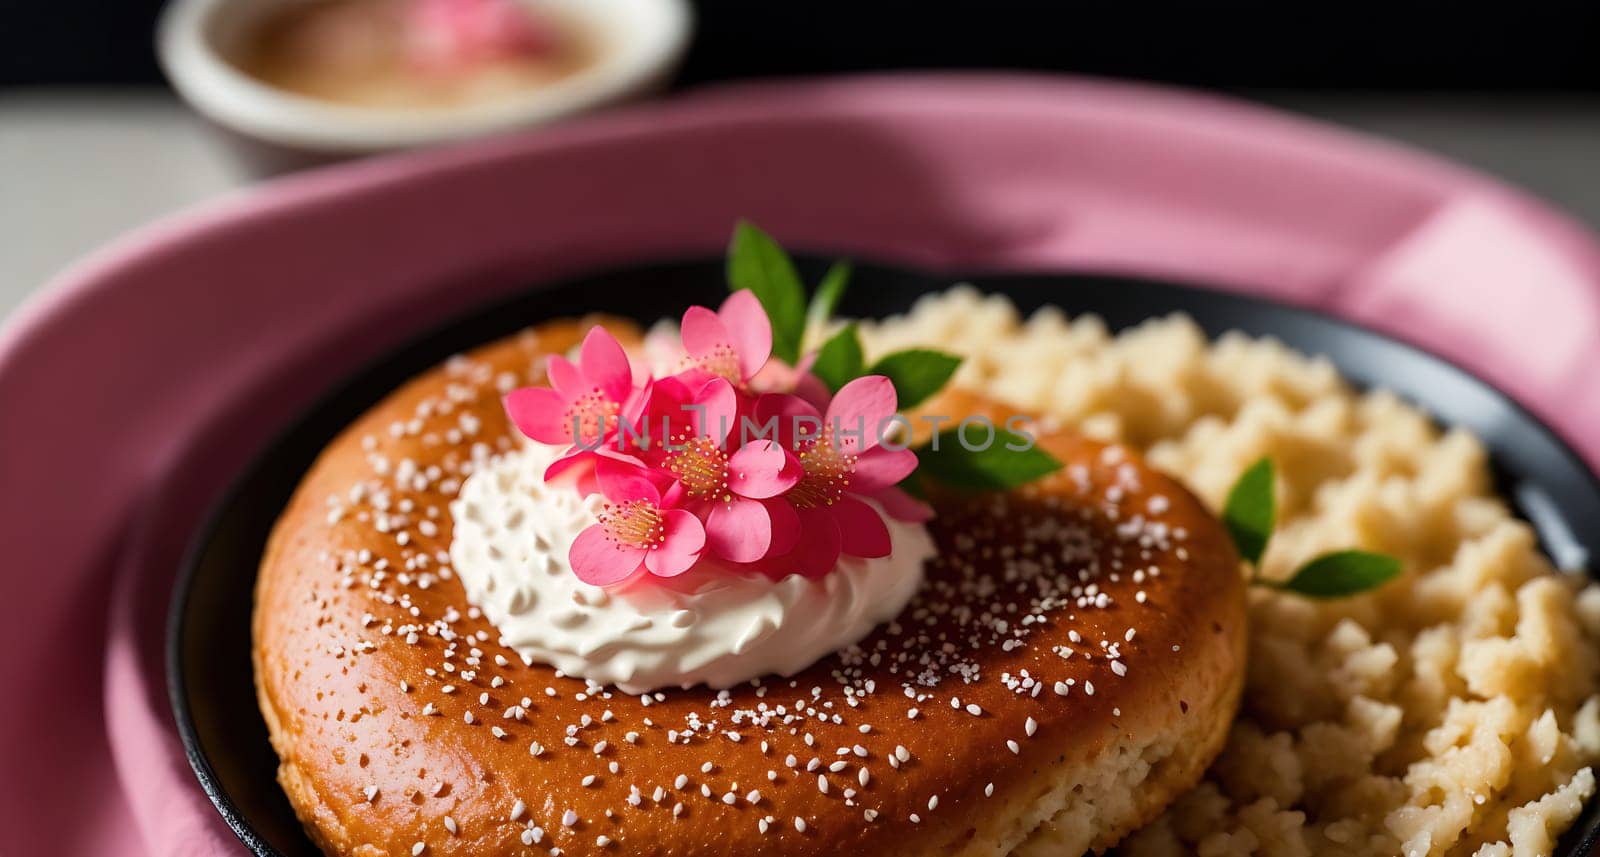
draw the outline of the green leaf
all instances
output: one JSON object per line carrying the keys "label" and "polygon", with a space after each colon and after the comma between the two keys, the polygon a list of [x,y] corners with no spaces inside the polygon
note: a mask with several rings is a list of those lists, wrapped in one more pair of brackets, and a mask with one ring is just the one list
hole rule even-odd
{"label": "green leaf", "polygon": [[856,324],[852,322],[841,329],[822,345],[811,368],[812,373],[825,383],[831,391],[836,392],[847,383],[863,374],[864,358]]}
{"label": "green leaf", "polygon": [[850,263],[843,261],[837,261],[827,271],[813,294],[807,311],[806,324],[808,330],[819,330],[823,328],[834,313],[845,291],[852,272]]}
{"label": "green leaf", "polygon": [[1039,479],[1060,469],[1063,465],[1055,457],[1037,446],[1032,438],[1001,428],[996,428],[992,442],[986,429],[978,427],[969,428],[966,435],[971,444],[963,443],[959,427],[945,430],[915,451],[919,459],[918,474],[958,490],[972,492],[1005,490]]}
{"label": "green leaf", "polygon": [[1273,461],[1269,458],[1263,457],[1250,466],[1239,478],[1229,492],[1221,518],[1241,557],[1252,564],[1258,564],[1275,527],[1276,512]]}
{"label": "green leaf", "polygon": [[1399,575],[1401,571],[1401,561],[1391,556],[1357,550],[1341,550],[1320,555],[1304,565],[1287,581],[1276,584],[1277,588],[1316,598],[1334,598],[1350,596],[1374,589]]}
{"label": "green leaf", "polygon": [[898,407],[904,409],[915,407],[939,391],[947,383],[962,361],[960,357],[929,349],[909,349],[888,354],[874,363],[864,374],[887,376],[893,384],[898,398]]}
{"label": "green leaf", "polygon": [[727,276],[730,290],[751,289],[765,310],[772,326],[774,356],[792,365],[798,362],[806,317],[804,289],[790,257],[770,236],[749,222],[741,221],[736,226],[728,251]]}

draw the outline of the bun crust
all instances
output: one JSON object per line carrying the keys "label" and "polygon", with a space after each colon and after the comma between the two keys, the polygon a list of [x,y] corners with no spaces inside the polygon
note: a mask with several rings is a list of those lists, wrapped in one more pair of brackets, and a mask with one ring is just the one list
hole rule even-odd
{"label": "bun crust", "polygon": [[[470,606],[447,566],[451,530],[448,503],[475,457],[510,450],[517,443],[498,402],[503,390],[542,380],[541,355],[569,350],[595,320],[547,324],[431,370],[400,389],[343,432],[316,461],[277,524],[261,563],[253,628],[257,695],[281,764],[279,778],[309,834],[329,855],[374,855],[645,854],[929,855],[1074,854],[1110,846],[1195,783],[1223,745],[1243,678],[1245,612],[1238,558],[1221,526],[1186,489],[1126,452],[1062,431],[1038,431],[1039,443],[1068,465],[1051,477],[1006,495],[938,496],[931,529],[941,550],[922,592],[900,617],[856,646],[797,675],[721,692],[696,687],[639,699],[524,664]],[[971,398],[949,396],[930,406],[946,413],[1008,415]],[[625,343],[638,341],[633,327],[605,321]]]}

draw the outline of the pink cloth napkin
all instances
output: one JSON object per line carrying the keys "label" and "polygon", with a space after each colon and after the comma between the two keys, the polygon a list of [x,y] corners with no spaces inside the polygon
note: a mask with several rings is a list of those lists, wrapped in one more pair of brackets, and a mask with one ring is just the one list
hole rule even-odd
{"label": "pink cloth napkin", "polygon": [[461,309],[533,281],[629,261],[720,251],[734,217],[752,217],[791,245],[927,266],[1109,270],[1199,280],[1329,309],[1444,353],[1515,393],[1600,464],[1600,251],[1582,229],[1517,192],[1427,157],[1229,101],[1118,84],[1044,78],[919,76],[727,88],[488,143],[304,174],[154,225],[96,255],[64,276],[0,329],[0,535],[12,613],[0,627],[0,684],[14,694],[0,710],[0,765],[11,786],[0,806],[0,854],[213,855],[243,852],[199,791],[175,737],[162,676],[162,631],[175,565],[199,517],[242,461],[320,389],[407,336]]}

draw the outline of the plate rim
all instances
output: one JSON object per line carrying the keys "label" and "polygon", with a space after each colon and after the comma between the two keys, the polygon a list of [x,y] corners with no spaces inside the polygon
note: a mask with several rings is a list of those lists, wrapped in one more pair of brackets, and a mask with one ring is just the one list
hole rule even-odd
{"label": "plate rim", "polygon": [[[162,650],[168,701],[186,758],[206,797],[238,839],[257,857],[284,857],[258,830],[225,788],[199,734],[189,702],[189,684],[184,668],[185,618],[204,554],[252,478],[346,392],[363,385],[405,356],[423,350],[451,332],[502,314],[520,319],[515,311],[542,292],[574,288],[588,281],[677,268],[722,268],[723,257],[689,253],[648,260],[598,266],[521,286],[472,305],[425,326],[321,386],[309,403],[291,411],[260,445],[246,456],[219,492],[210,499],[184,546],[168,605]],[[1568,438],[1514,394],[1450,358],[1421,345],[1322,309],[1195,279],[1094,268],[942,268],[879,258],[852,258],[856,272],[871,271],[945,284],[922,291],[923,296],[968,286],[986,297],[998,295],[1016,303],[1018,291],[1029,280],[1050,280],[1062,285],[1092,283],[1129,285],[1192,298],[1206,297],[1299,317],[1386,344],[1479,387],[1544,436],[1549,445],[1576,470],[1589,493],[1600,499],[1600,469],[1590,465]],[[1575,857],[1600,852],[1600,818],[1595,818],[1560,857]],[[820,271],[831,255],[803,250],[793,253],[802,272]],[[1562,836],[1572,835],[1586,816],[1600,813],[1600,793],[1584,802],[1574,823]],[[1394,392],[1423,411],[1436,426],[1441,423],[1431,408]],[[1166,317],[1183,310],[1157,307],[1144,320]],[[1040,300],[1039,306],[1066,310],[1061,299]],[[1586,577],[1600,583],[1600,566],[1584,569]],[[1344,376],[1343,369],[1331,355],[1319,355]],[[1070,317],[1102,314],[1089,308]],[[395,392],[392,386],[379,394],[379,401]],[[254,568],[250,581],[252,592],[259,568]],[[1107,325],[1113,333],[1132,327]],[[1304,355],[1301,350],[1279,338],[1280,343]],[[1217,338],[1206,330],[1208,343]]]}

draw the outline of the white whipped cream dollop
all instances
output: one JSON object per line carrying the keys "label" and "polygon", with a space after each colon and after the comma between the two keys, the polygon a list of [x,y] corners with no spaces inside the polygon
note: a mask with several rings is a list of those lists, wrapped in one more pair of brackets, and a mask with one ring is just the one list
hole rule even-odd
{"label": "white whipped cream dollop", "polygon": [[708,564],[676,579],[645,577],[617,587],[601,588],[585,584],[572,571],[567,554],[578,533],[596,521],[603,501],[599,496],[583,498],[569,485],[546,485],[542,474],[560,450],[531,441],[517,450],[481,463],[450,507],[455,525],[450,558],[470,600],[498,628],[506,644],[531,661],[545,663],[567,674],[635,693],[701,684],[720,689],[768,674],[791,676],[830,654],[858,642],[877,625],[898,615],[922,583],[924,562],[936,552],[925,526],[886,519],[892,540],[892,554],[880,559],[841,558],[835,571],[816,580],[792,575],[779,581]]}

